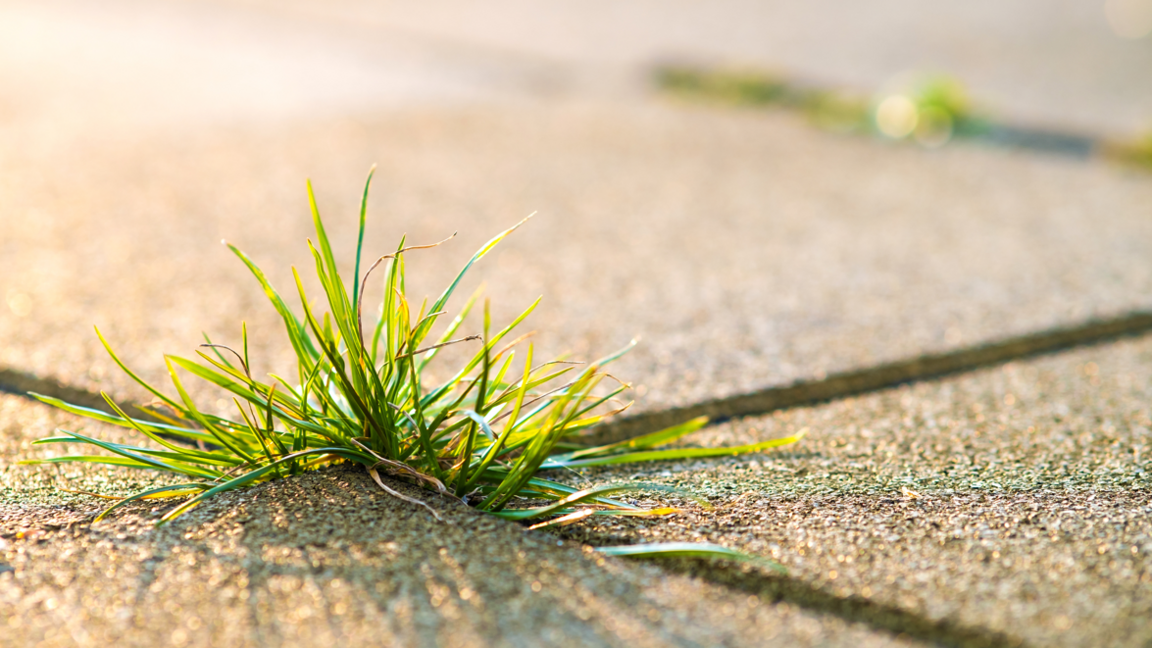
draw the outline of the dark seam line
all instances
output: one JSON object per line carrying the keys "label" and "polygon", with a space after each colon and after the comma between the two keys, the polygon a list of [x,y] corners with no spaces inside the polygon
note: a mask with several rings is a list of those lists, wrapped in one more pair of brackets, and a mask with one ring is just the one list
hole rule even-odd
{"label": "dark seam line", "polygon": [[661,430],[701,416],[708,416],[713,423],[744,416],[767,414],[781,409],[814,404],[888,388],[902,384],[933,379],[1026,358],[1145,333],[1152,330],[1152,312],[1135,312],[1113,318],[1092,320],[1073,326],[1056,328],[938,354],[931,354],[857,370],[834,374],[818,380],[799,381],[787,386],[767,388],[749,393],[709,400],[687,406],[653,411],[619,418],[602,426],[587,439],[590,444],[614,442]]}
{"label": "dark seam line", "polygon": [[990,126],[986,132],[966,138],[978,142],[1013,149],[1018,149],[1053,155],[1059,155],[1080,160],[1087,160],[1108,150],[1104,141],[1096,137],[1048,129],[1000,124],[995,124]]}
{"label": "dark seam line", "polygon": [[62,400],[75,405],[99,410],[111,414],[115,414],[100,394],[67,385],[54,378],[42,378],[30,373],[10,369],[0,368],[0,391],[30,398],[29,392],[33,392]]}
{"label": "dark seam line", "polygon": [[[1132,154],[1125,142],[1111,140],[1106,137],[1065,129],[1000,122],[977,115],[975,129],[961,129],[953,135],[952,142],[970,142],[1043,154],[1057,155],[1084,161],[1098,156],[1119,161],[1132,161]],[[727,98],[726,103],[746,108],[812,111],[814,101],[836,94],[836,90],[799,79],[762,79],[761,95],[741,98]],[[710,77],[718,71],[691,65],[657,65],[653,72],[657,87],[670,94],[677,94],[702,100],[726,101],[708,89],[700,87],[678,87],[666,84],[676,75]]]}
{"label": "dark seam line", "polygon": [[841,596],[822,588],[796,578],[741,569],[693,559],[666,560],[663,567],[669,570],[693,576],[724,587],[758,596],[773,602],[785,602],[807,610],[832,616],[851,623],[858,623],[870,628],[949,648],[1022,648],[1026,644],[1022,638],[994,630],[963,624],[947,618],[935,620],[900,607],[855,595]]}
{"label": "dark seam line", "polygon": [[[1152,330],[1152,312],[1139,311],[1107,319],[1095,319],[1073,326],[1056,328],[938,354],[931,354],[857,370],[834,374],[818,380],[799,381],[788,386],[767,388],[749,393],[708,400],[696,404],[625,416],[600,426],[588,439],[590,443],[613,442],[661,430],[701,416],[708,416],[713,424],[737,417],[767,414],[778,410],[824,402],[883,389],[907,383],[923,381],[1035,356],[1145,333]],[[99,394],[67,385],[53,378],[42,378],[26,372],[0,368],[0,391],[23,396],[36,392],[75,404],[113,413]]]}

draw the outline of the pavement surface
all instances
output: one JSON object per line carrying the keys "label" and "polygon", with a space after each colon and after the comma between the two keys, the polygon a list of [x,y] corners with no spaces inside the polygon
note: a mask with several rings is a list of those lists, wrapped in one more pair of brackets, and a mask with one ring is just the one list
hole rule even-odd
{"label": "pavement surface", "polygon": [[[1152,460],[1148,457],[1152,376],[1152,340],[1143,338],[1007,365],[958,377],[728,423],[707,429],[691,442],[705,447],[751,443],[809,429],[809,438],[784,452],[704,462],[676,462],[585,471],[586,484],[633,480],[679,487],[709,499],[712,510],[681,502],[690,512],[674,520],[638,524],[617,520],[572,528],[564,537],[600,544],[685,540],[715,542],[774,558],[789,568],[791,577],[816,585],[826,597],[854,600],[865,615],[875,606],[893,606],[930,620],[995,631],[1001,645],[1146,645],[1152,638]],[[763,594],[782,585],[715,573],[711,578]]]}
{"label": "pavement surface", "polygon": [[[162,353],[192,354],[202,332],[232,343],[247,320],[257,372],[283,367],[288,349],[264,297],[219,239],[239,244],[285,289],[294,265],[307,268],[310,227],[302,179],[311,176],[339,253],[351,254],[357,202],[368,166],[378,164],[366,248],[383,254],[402,236],[429,243],[458,230],[455,242],[409,260],[412,293],[436,293],[477,245],[534,210],[540,214],[477,268],[470,287],[486,282],[497,322],[544,294],[532,320],[542,352],[598,357],[640,336],[642,343],[612,370],[635,385],[636,410],[653,411],[1148,308],[1152,291],[1152,176],[1120,167],[961,145],[931,151],[818,132],[790,114],[682,106],[653,95],[646,75],[653,64],[675,57],[771,67],[841,84],[874,88],[904,68],[942,67],[969,82],[976,97],[1019,121],[1113,133],[1133,132],[1152,96],[1145,69],[1152,40],[1117,38],[1098,6],[921,8],[895,2],[831,10],[816,2],[593,6],[496,3],[483,12],[461,4],[103,2],[6,2],[0,16],[0,368],[130,400],[142,397],[105,356],[89,326],[97,323],[133,368],[160,380]],[[159,511],[145,506],[95,526],[86,522],[102,502],[60,487],[121,495],[162,478],[113,469],[24,467],[15,462],[51,451],[29,443],[75,421],[15,395],[0,395],[0,614],[3,645],[178,644],[315,645],[369,638],[404,645],[1146,645],[1151,638],[1147,457],[1152,349],[1138,339],[709,428],[694,444],[738,443],[809,427],[804,444],[776,455],[567,475],[575,481],[632,479],[680,484],[717,505],[642,524],[569,527],[562,539],[451,508],[446,525],[380,495],[356,472],[332,470],[223,497],[170,527],[152,528]],[[585,545],[654,538],[705,538],[779,560],[790,574],[674,562],[647,566],[594,556]],[[122,432],[89,425],[84,429],[112,438]]]}
{"label": "pavement surface", "polygon": [[442,646],[756,646],[773,639],[790,645],[881,646],[914,645],[867,627],[684,576],[667,574],[657,567],[604,559],[586,547],[522,529],[446,501],[432,503],[443,511],[444,522],[382,493],[361,470],[336,469],[259,487],[216,501],[170,526],[155,528],[155,510],[88,527],[66,507],[6,502],[0,510],[0,525],[23,530],[21,539],[2,540],[7,573],[0,577],[0,609],[5,622],[3,645],[290,646],[369,642],[383,645]]}

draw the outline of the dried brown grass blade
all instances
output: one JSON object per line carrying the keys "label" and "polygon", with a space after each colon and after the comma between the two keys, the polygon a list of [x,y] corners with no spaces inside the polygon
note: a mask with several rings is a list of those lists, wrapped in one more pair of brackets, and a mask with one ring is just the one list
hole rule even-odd
{"label": "dried brown grass blade", "polygon": [[376,470],[373,468],[368,470],[369,473],[379,487],[389,494],[404,501],[421,506],[428,510],[438,521],[443,521],[438,512],[422,501],[405,495],[387,486],[382,480]]}

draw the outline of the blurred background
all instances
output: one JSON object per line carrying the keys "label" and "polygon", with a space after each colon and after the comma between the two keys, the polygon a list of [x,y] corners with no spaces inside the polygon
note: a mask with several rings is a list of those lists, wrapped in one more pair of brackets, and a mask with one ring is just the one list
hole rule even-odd
{"label": "blurred background", "polygon": [[[434,292],[475,246],[533,210],[542,214],[479,273],[495,287],[497,315],[509,316],[541,293],[548,296],[533,325],[559,333],[540,344],[599,356],[640,335],[646,342],[624,362],[650,404],[680,403],[1061,323],[1068,318],[1123,311],[1148,303],[1149,176],[1094,160],[1102,149],[1139,161],[1152,119],[1152,0],[971,0],[967,2],[783,0],[521,0],[396,2],[285,0],[5,0],[0,3],[0,297],[0,365],[87,386],[132,389],[113,378],[89,327],[99,323],[137,365],[156,367],[160,351],[191,351],[204,329],[223,341],[236,341],[239,319],[278,329],[258,289],[217,243],[226,236],[254,256],[279,286],[291,286],[290,265],[304,265],[310,225],[301,183],[311,176],[335,234],[348,254],[361,182],[370,164],[379,163],[368,249],[389,249],[405,231],[417,243],[461,236],[423,270],[416,292]],[[285,356],[279,340],[262,348],[270,368]]]}
{"label": "blurred background", "polygon": [[1147,0],[1023,0],[1016,2],[923,3],[914,0],[830,1],[562,1],[543,3],[515,0],[474,3],[443,0],[415,3],[346,0],[89,2],[7,0],[0,9],[0,117],[21,127],[144,127],[161,123],[260,120],[446,101],[478,101],[555,95],[636,98],[651,92],[651,67],[670,60],[752,67],[833,86],[872,91],[908,70],[945,73],[963,82],[982,105],[1011,120],[1121,135],[1148,127],[1151,115],[1152,3]]}

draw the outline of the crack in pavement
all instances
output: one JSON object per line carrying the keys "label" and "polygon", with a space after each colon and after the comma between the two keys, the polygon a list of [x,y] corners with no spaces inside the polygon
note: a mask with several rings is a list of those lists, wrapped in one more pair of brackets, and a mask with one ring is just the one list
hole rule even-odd
{"label": "crack in pavement", "polygon": [[[677,425],[701,416],[708,416],[712,424],[739,417],[768,414],[778,410],[810,405],[889,388],[897,385],[934,379],[1027,358],[1152,332],[1152,312],[1136,311],[1109,318],[1096,318],[1077,324],[979,344],[941,353],[920,355],[912,358],[834,374],[818,379],[798,381],[790,385],[774,387],[708,400],[685,406],[661,409],[620,417],[601,426],[597,432],[587,437],[589,444],[609,443],[646,434]],[[68,385],[52,377],[41,377],[11,368],[0,367],[0,391],[26,397],[33,392],[114,414],[100,394]],[[125,408],[139,405],[126,403]]]}
{"label": "crack in pavement", "polygon": [[71,386],[51,377],[40,377],[33,374],[9,368],[0,367],[0,391],[30,398],[29,392],[33,392],[66,401],[73,404],[98,410],[111,414],[115,414],[100,394],[84,389]]}
{"label": "crack in pavement", "polygon": [[747,571],[728,565],[710,563],[697,559],[675,559],[666,561],[664,568],[675,573],[687,574],[709,582],[757,596],[776,602],[784,602],[811,611],[825,614],[911,639],[949,648],[1022,648],[1026,645],[1023,639],[994,630],[962,624],[946,618],[936,619],[889,604],[882,603],[857,595],[842,596],[797,578],[754,571]]}
{"label": "crack in pavement", "polygon": [[1105,319],[1093,319],[1067,327],[1060,327],[935,354],[922,355],[912,358],[834,374],[821,379],[799,381],[787,386],[770,387],[752,392],[713,399],[686,406],[656,410],[619,418],[602,426],[588,439],[591,445],[620,441],[674,426],[701,416],[709,416],[711,424],[734,418],[765,414],[794,407],[810,405],[889,388],[897,385],[934,379],[1035,356],[1063,351],[1077,347],[1107,342],[1152,331],[1152,312],[1139,311]]}

